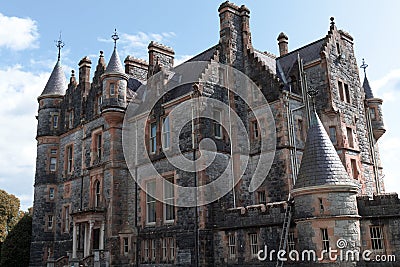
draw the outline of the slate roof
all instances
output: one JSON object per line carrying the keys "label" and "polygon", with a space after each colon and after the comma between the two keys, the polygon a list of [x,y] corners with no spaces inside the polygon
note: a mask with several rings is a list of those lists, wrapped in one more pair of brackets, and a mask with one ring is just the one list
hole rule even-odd
{"label": "slate roof", "polygon": [[[325,42],[325,38],[316,41],[310,44],[295,50],[291,51],[291,52],[276,59],[277,63],[277,67],[280,66],[281,70],[277,69],[276,71],[279,75],[282,80],[287,80],[289,74],[293,66],[297,61],[299,54],[304,63],[310,62],[320,58],[320,53],[323,46]],[[284,77],[281,76],[284,75]]]}
{"label": "slate roof", "polygon": [[355,184],[346,171],[330,139],[316,113],[313,112],[312,117],[312,121],[309,129],[306,143],[296,183],[294,189],[304,188],[313,186],[332,185],[346,185],[355,186]]}
{"label": "slate roof", "polygon": [[363,86],[365,94],[365,98],[368,99],[374,98],[374,96],[371,88],[369,84],[369,82],[366,76],[364,77]]}
{"label": "slate roof", "polygon": [[123,73],[125,72],[120,59],[116,48],[115,47],[112,55],[106,68],[106,73],[116,72]]}
{"label": "slate roof", "polygon": [[58,60],[51,74],[43,91],[41,95],[41,96],[50,95],[64,95],[67,88],[67,84],[65,75],[63,69],[61,65],[60,60]]}

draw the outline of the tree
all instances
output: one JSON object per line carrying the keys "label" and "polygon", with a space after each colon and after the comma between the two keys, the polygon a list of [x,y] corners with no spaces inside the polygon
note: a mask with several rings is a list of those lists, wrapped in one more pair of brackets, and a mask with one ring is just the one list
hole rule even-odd
{"label": "tree", "polygon": [[24,217],[20,220],[10,232],[2,245],[1,252],[0,266],[4,267],[23,266],[29,266],[30,251],[30,247],[32,231],[32,218],[27,212]]}
{"label": "tree", "polygon": [[0,189],[0,242],[4,242],[7,235],[12,229],[16,225],[23,215],[23,213],[19,211],[20,205],[20,201],[15,195],[9,194],[5,191]]}

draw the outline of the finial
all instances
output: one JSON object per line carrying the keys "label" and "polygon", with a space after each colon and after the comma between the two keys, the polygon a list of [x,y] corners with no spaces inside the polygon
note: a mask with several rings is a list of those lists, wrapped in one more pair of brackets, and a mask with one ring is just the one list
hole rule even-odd
{"label": "finial", "polygon": [[63,48],[65,44],[64,43],[61,38],[61,30],[60,32],[59,38],[56,42],[55,40],[56,44],[57,49],[58,47],[58,61],[60,61],[61,49],[62,48]]}
{"label": "finial", "polygon": [[330,22],[331,20],[330,24],[330,28],[333,29],[334,29],[335,26],[334,17],[330,17]]}
{"label": "finial", "polygon": [[71,70],[71,77],[75,77],[75,71],[73,70]]}
{"label": "finial", "polygon": [[104,53],[101,49],[100,52],[100,57],[104,57]]}
{"label": "finial", "polygon": [[362,60],[362,66],[361,64],[360,68],[364,69],[364,74],[366,78],[366,69],[368,66],[368,64],[366,64],[364,58]]}
{"label": "finial", "polygon": [[315,96],[316,97],[318,95],[319,91],[313,87],[310,86],[308,91],[307,92],[307,93],[310,97],[312,101],[314,112],[316,112]]}
{"label": "finial", "polygon": [[119,37],[117,33],[117,30],[115,29],[114,33],[111,37],[114,41],[114,48],[116,48],[116,45],[118,39],[119,41]]}

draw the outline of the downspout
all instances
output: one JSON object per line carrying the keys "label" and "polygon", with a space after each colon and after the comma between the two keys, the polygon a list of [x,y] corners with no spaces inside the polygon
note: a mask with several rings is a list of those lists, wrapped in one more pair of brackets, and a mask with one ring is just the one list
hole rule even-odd
{"label": "downspout", "polygon": [[370,115],[369,110],[369,106],[365,104],[365,111],[367,123],[368,136],[371,153],[375,182],[375,186],[376,192],[377,194],[381,194],[379,177],[379,173],[377,160],[375,154],[375,146],[374,148],[375,141],[372,130],[372,124]]}

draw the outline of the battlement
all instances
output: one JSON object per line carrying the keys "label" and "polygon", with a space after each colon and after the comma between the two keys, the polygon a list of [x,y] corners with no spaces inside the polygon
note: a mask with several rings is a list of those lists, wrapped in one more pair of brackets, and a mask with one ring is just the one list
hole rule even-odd
{"label": "battlement", "polygon": [[357,197],[357,203],[360,216],[370,216],[374,217],[391,215],[400,216],[400,200],[397,193],[389,193],[387,194],[373,195],[372,199],[368,196],[361,196]]}
{"label": "battlement", "polygon": [[285,215],[286,201],[282,201],[280,202],[276,202],[264,204],[250,205],[251,206],[233,208],[227,209],[223,215],[219,214],[217,220],[216,224],[221,228],[232,227],[232,222],[236,222],[236,225],[243,227],[250,227],[264,225],[282,225]]}

